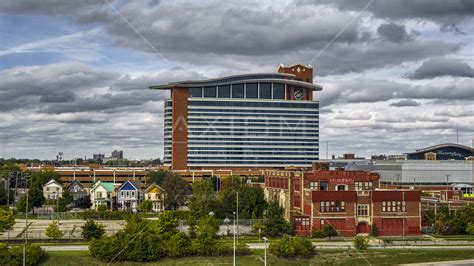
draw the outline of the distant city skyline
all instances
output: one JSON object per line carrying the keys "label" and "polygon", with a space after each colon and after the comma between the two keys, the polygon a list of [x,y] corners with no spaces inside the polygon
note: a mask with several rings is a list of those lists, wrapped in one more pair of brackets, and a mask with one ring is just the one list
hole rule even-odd
{"label": "distant city skyline", "polygon": [[320,100],[320,159],[326,159],[326,141],[329,147],[328,156],[349,153],[366,157],[377,154],[400,154],[442,143],[457,143],[471,147],[474,136],[474,6],[468,1],[339,0],[262,2],[246,1],[107,1],[49,1],[4,0],[0,4],[0,157],[55,159],[58,152],[64,152],[63,159],[92,157],[93,153],[109,153],[114,150],[123,150],[126,158],[137,159],[163,158],[163,101],[170,96],[165,92],[152,91],[147,86],[181,80],[206,79],[241,73],[274,72],[279,64],[310,63],[314,68],[314,83],[324,86],[323,92],[314,95]]}

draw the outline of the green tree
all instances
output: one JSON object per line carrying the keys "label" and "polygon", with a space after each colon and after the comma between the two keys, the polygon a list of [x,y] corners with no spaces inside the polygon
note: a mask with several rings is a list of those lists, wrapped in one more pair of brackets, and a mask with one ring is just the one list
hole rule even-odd
{"label": "green tree", "polygon": [[157,234],[162,236],[166,238],[170,237],[178,232],[177,228],[178,226],[178,220],[175,215],[173,211],[164,211],[159,214],[158,219],[156,223],[155,229]]}
{"label": "green tree", "polygon": [[16,205],[16,208],[18,212],[30,212],[32,210],[32,206],[31,201],[30,203],[28,199],[28,208],[26,211],[27,199],[27,194],[25,193],[26,194],[22,194]]}
{"label": "green tree", "polygon": [[167,241],[166,246],[166,251],[167,255],[173,258],[181,257],[185,257],[187,255],[191,252],[192,243],[189,236],[184,233],[180,232],[177,233],[171,236],[171,238]]}
{"label": "green tree", "polygon": [[290,224],[285,220],[284,215],[284,210],[276,201],[272,201],[274,202],[269,203],[268,207],[264,215],[265,220],[264,223],[264,235],[269,236],[279,236],[285,234],[292,234],[292,228]]}
{"label": "green tree", "polygon": [[193,193],[189,200],[189,204],[188,206],[191,212],[195,217],[199,218],[207,216],[211,211],[215,212],[216,202],[214,188],[212,181],[209,179],[205,179],[198,182],[193,183],[192,187]]}
{"label": "green tree", "polygon": [[466,232],[471,235],[474,235],[474,223],[469,223],[466,228]]}
{"label": "green tree", "polygon": [[179,175],[169,172],[165,176],[160,186],[166,191],[166,195],[164,201],[164,205],[166,209],[170,209],[174,210],[186,203],[188,187],[188,183]]}
{"label": "green tree", "polygon": [[63,197],[61,197],[54,201],[53,202],[53,208],[55,212],[66,212],[68,209],[68,205],[67,201],[69,201]]}
{"label": "green tree", "polygon": [[[8,189],[8,184],[6,181],[6,179],[1,179],[1,175],[0,177],[0,205],[7,205],[8,201],[11,203],[13,202],[14,196],[13,190]],[[7,194],[9,193],[10,195]]]}
{"label": "green tree", "polygon": [[152,205],[153,203],[149,200],[144,200],[140,203],[139,207],[139,211],[142,212],[149,212],[151,211],[153,206]]}
{"label": "green tree", "polygon": [[59,225],[55,222],[53,222],[47,227],[45,231],[45,235],[51,238],[58,239],[60,239],[64,234],[64,233],[61,229],[60,231]]}
{"label": "green tree", "polygon": [[[28,204],[30,204],[34,207],[41,207],[45,202],[45,198],[44,198],[42,189],[35,187],[31,187],[28,191],[28,197],[29,195],[28,202],[29,200]],[[33,211],[34,213],[34,208]]]}
{"label": "green tree", "polygon": [[42,190],[43,185],[44,185],[52,179],[56,180],[57,181],[62,184],[59,173],[52,170],[42,170],[38,171],[32,171],[30,172],[31,186],[29,187],[34,187],[39,189]]}
{"label": "green tree", "polygon": [[82,227],[82,231],[81,235],[88,241],[92,239],[99,239],[105,234],[105,230],[103,225],[92,220],[88,220]]}
{"label": "green tree", "polygon": [[168,171],[164,170],[159,169],[161,170],[155,171],[150,171],[148,175],[146,183],[149,185],[153,183],[155,183],[159,185],[161,185],[164,179],[167,174],[173,174]]}
{"label": "green tree", "polygon": [[15,223],[15,217],[12,211],[3,209],[0,209],[0,232],[3,232],[12,229]]}
{"label": "green tree", "polygon": [[323,228],[323,230],[322,230],[325,237],[328,237],[330,239],[331,237],[338,236],[338,232],[337,231],[334,227],[334,226],[330,224],[326,224]]}
{"label": "green tree", "polygon": [[190,215],[187,220],[188,228],[188,233],[191,239],[192,238],[196,238],[196,220],[194,216]]}
{"label": "green tree", "polygon": [[377,237],[379,235],[378,230],[378,229],[375,223],[374,222],[371,226],[371,231],[370,235],[374,237]]}
{"label": "green tree", "polygon": [[211,255],[215,252],[216,248],[216,242],[217,234],[219,230],[219,221],[215,217],[211,215],[203,216],[199,222],[197,230],[197,236],[198,250],[201,255]]}

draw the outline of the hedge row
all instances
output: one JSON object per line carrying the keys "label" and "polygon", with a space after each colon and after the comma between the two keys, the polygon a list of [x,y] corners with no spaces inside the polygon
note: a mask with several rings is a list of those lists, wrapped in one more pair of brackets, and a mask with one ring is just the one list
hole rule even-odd
{"label": "hedge row", "polygon": [[[6,245],[0,242],[0,265],[23,265],[23,246],[15,246],[10,248]],[[45,261],[47,257],[46,252],[38,246],[34,246],[29,244],[25,246],[26,250],[26,254],[25,265],[38,265]]]}

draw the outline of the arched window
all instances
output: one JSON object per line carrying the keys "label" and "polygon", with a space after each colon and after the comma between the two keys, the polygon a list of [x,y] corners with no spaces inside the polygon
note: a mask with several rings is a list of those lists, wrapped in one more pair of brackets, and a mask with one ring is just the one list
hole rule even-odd
{"label": "arched window", "polygon": [[347,190],[347,186],[345,185],[337,185],[336,190],[339,191],[343,191]]}

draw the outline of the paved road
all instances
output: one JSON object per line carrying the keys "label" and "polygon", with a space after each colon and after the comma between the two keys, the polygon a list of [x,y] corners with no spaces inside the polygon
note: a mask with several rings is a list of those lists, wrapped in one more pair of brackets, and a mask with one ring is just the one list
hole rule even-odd
{"label": "paved road", "polygon": [[[385,247],[381,246],[369,246],[369,249],[432,249],[430,250],[436,249],[440,249],[447,250],[445,249],[456,250],[474,250],[474,246],[389,246]],[[313,245],[318,249],[346,249],[353,246],[352,243],[346,242],[321,243],[314,243],[313,241]],[[264,243],[247,243],[248,247],[251,249],[264,249]]]}
{"label": "paved road", "polygon": [[402,264],[406,266],[411,265],[431,266],[450,265],[466,266],[470,266],[474,265],[474,260],[472,259],[468,260],[464,260],[452,261],[432,262],[425,263],[407,264]]}
{"label": "paved road", "polygon": [[88,250],[88,246],[86,245],[64,245],[60,246],[41,246],[42,249],[46,251],[86,251]]}

